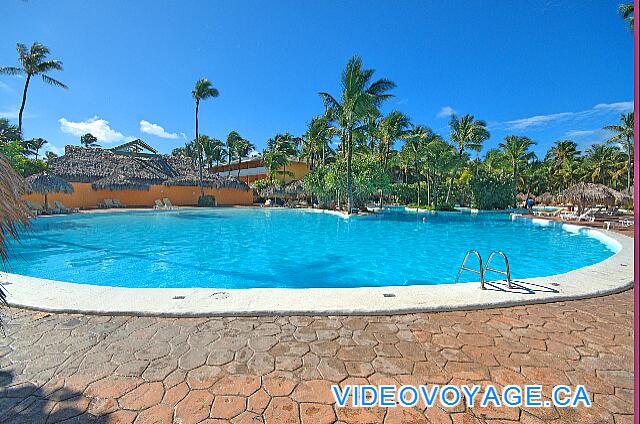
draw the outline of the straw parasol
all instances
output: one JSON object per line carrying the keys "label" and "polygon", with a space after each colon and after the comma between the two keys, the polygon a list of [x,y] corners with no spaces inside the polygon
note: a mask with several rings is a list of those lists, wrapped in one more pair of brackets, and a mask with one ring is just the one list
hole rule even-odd
{"label": "straw parasol", "polygon": [[616,204],[624,205],[628,205],[633,203],[633,194],[632,189],[626,189],[622,191],[618,191],[613,189],[609,189],[611,190],[615,200]]}
{"label": "straw parasol", "polygon": [[551,193],[547,192],[546,192],[536,197],[537,204],[538,203],[546,205],[550,205],[554,203],[555,202],[555,198]]}
{"label": "straw parasol", "polygon": [[49,193],[56,193],[61,192],[68,193],[72,193],[74,190],[71,184],[62,178],[48,173],[45,171],[41,173],[31,176],[26,179],[30,192],[42,193],[44,197],[44,204],[45,208],[48,208],[48,201],[47,197]]}
{"label": "straw parasol", "polygon": [[592,206],[598,204],[610,205],[615,202],[615,197],[612,189],[602,184],[588,183],[580,182],[568,188],[562,192],[561,197],[567,202],[577,205],[581,211],[586,206]]}
{"label": "straw parasol", "polygon": [[[19,231],[23,229],[28,225],[31,215],[26,205],[21,199],[21,195],[26,192],[26,186],[23,179],[17,175],[8,162],[0,154],[0,262],[4,263],[7,258],[7,247],[8,239],[17,237]],[[4,299],[4,294],[0,288],[0,304]]]}

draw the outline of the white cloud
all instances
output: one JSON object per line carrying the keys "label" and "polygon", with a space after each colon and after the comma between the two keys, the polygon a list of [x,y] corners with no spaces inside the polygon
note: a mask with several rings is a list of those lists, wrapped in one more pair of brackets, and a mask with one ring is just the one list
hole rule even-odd
{"label": "white cloud", "polygon": [[44,149],[45,153],[46,151],[50,151],[54,153],[59,156],[63,155],[64,153],[64,148],[60,148],[50,143],[47,143],[45,148]]}
{"label": "white cloud", "polygon": [[577,120],[614,112],[624,112],[633,110],[633,101],[626,102],[606,103],[601,103],[594,106],[590,109],[576,112],[565,112],[546,115],[539,115],[505,122],[507,129],[511,129],[520,130],[535,126],[539,126],[553,122],[571,120]]}
{"label": "white cloud", "polygon": [[594,135],[596,132],[596,130],[571,130],[567,132],[566,132],[565,136],[571,138],[586,137],[584,136]]}
{"label": "white cloud", "polygon": [[0,82],[0,90],[5,91],[11,93],[14,91],[9,85],[1,81]]}
{"label": "white cloud", "polygon": [[59,119],[60,128],[63,132],[74,135],[79,137],[87,133],[90,133],[96,137],[98,141],[110,143],[111,142],[121,141],[126,138],[123,134],[111,128],[108,121],[101,119],[97,116],[84,121],[76,122],[69,121],[63,117]]}
{"label": "white cloud", "polygon": [[175,133],[168,133],[164,128],[159,125],[149,122],[145,120],[140,120],[140,130],[141,132],[157,136],[161,138],[171,139],[175,139],[179,138],[179,135]]}
{"label": "white cloud", "polygon": [[18,111],[17,109],[13,109],[5,108],[5,110],[1,111],[0,112],[0,118],[11,119],[17,119],[18,117]]}
{"label": "white cloud", "polygon": [[594,110],[612,111],[621,112],[632,111],[634,107],[633,101],[628,101],[626,102],[620,102],[605,104],[607,103],[602,103],[598,104],[593,107]]}
{"label": "white cloud", "polygon": [[442,118],[447,117],[447,118],[456,113],[456,111],[450,106],[443,106],[437,114],[436,116],[439,118]]}

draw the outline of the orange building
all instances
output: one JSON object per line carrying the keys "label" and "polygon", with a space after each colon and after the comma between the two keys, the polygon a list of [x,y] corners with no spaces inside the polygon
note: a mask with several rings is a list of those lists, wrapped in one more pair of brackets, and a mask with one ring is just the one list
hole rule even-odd
{"label": "orange building", "polygon": [[[257,156],[248,159],[244,159],[240,162],[232,160],[231,164],[222,164],[211,168],[210,172],[214,173],[219,176],[232,176],[237,178],[246,183],[250,183],[257,180],[267,178],[268,171],[261,156]],[[296,158],[289,158],[289,163],[278,171],[284,171],[291,172],[291,175],[284,175],[278,179],[284,179],[285,183],[295,180],[302,180],[309,171],[309,164]]]}
{"label": "orange building", "polygon": [[[201,192],[198,171],[191,159],[187,158],[160,154],[141,140],[136,140],[108,150],[99,148],[85,148],[73,146],[66,146],[64,155],[50,160],[47,173],[63,178],[71,184],[74,190],[72,193],[50,193],[47,200],[51,205],[56,199],[67,207],[88,209],[100,207],[106,199],[117,199],[121,204],[131,207],[152,207],[157,199],[169,198],[174,205],[183,206],[196,205]],[[214,196],[218,205],[251,205],[253,201],[253,193],[247,184],[232,176],[222,176],[205,169],[203,177],[204,194]],[[33,193],[25,196],[25,200],[42,201],[42,194]]]}

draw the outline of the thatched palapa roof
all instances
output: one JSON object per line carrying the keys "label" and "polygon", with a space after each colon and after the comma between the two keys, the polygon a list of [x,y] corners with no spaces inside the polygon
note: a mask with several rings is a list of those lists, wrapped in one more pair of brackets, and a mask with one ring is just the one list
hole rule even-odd
{"label": "thatched palapa roof", "polygon": [[581,182],[568,188],[562,192],[561,197],[567,202],[582,206],[601,204],[612,204],[615,200],[614,190],[602,184],[588,183]]}
{"label": "thatched palapa roof", "polygon": [[[3,263],[7,258],[7,245],[10,238],[17,238],[20,230],[26,228],[29,222],[31,215],[28,208],[22,200],[21,196],[26,190],[26,186],[23,179],[17,175],[5,158],[0,153],[0,268],[2,268]],[[4,293],[0,286],[0,304],[4,299]]]}
{"label": "thatched palapa roof", "polygon": [[549,205],[555,203],[555,196],[548,192],[546,192],[536,197],[536,202],[540,204]]}
{"label": "thatched palapa roof", "polygon": [[[163,184],[168,185],[198,186],[198,171],[190,159],[176,156],[147,154],[143,156],[96,148],[86,148],[71,146],[66,146],[65,155],[49,160],[49,173],[62,178],[70,182],[92,183],[92,188],[96,189],[119,190],[133,189],[138,190],[148,190],[151,185]],[[204,187],[227,188],[232,188],[248,191],[248,186],[234,177],[220,177],[204,169]]]}
{"label": "thatched palapa roof", "polygon": [[74,190],[71,184],[64,179],[45,171],[45,172],[27,177],[26,181],[28,185],[28,191],[43,194],[62,192],[67,193],[72,193]]}

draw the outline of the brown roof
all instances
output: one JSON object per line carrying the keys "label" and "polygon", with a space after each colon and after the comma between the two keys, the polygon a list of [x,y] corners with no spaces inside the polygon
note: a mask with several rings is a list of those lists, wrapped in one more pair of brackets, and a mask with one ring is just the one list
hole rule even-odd
{"label": "brown roof", "polygon": [[[94,189],[107,189],[111,190],[128,189],[139,189],[148,190],[150,185],[162,184],[171,185],[198,185],[198,170],[189,158],[166,155],[145,156],[145,157],[120,154],[114,151],[97,148],[87,148],[72,146],[66,146],[65,155],[49,160],[49,173],[60,177],[70,182],[78,182],[91,183]],[[205,186],[220,188],[234,188],[248,191],[248,186],[235,178],[217,176],[210,174],[205,168],[203,181]]]}

